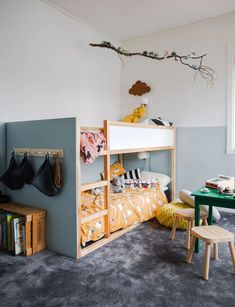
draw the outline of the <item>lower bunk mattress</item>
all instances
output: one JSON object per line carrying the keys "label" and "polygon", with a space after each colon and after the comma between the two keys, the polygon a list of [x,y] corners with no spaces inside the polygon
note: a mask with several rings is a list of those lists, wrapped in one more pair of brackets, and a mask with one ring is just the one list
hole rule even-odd
{"label": "lower bunk mattress", "polygon": [[[143,222],[156,217],[157,207],[167,203],[167,199],[164,193],[158,188],[155,190],[138,188],[140,189],[127,189],[122,193],[111,193],[110,200],[110,229],[111,233],[129,226]],[[81,225],[81,242],[84,247],[88,241],[96,241],[103,237],[105,233],[104,225],[105,223],[104,217],[100,217]],[[81,213],[81,217],[84,217],[104,209],[104,196],[102,195],[97,196],[84,192],[82,194]]]}

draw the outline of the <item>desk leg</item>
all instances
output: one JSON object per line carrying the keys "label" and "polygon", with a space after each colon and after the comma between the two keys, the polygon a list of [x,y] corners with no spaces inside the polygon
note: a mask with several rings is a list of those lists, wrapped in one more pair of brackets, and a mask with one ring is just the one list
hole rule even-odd
{"label": "desk leg", "polygon": [[[200,222],[200,205],[197,199],[197,197],[195,197],[195,226],[199,226]],[[200,242],[197,238],[196,240],[195,245],[195,252],[197,252],[197,254],[200,250]]]}
{"label": "desk leg", "polygon": [[209,213],[208,220],[208,224],[211,225],[213,224],[213,206],[211,205],[209,205]]}

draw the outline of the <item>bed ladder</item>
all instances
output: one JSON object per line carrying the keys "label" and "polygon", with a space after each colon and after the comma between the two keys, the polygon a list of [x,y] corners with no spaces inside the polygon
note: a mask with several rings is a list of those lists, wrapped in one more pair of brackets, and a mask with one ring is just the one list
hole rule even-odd
{"label": "bed ladder", "polygon": [[93,220],[100,217],[104,217],[105,222],[104,229],[105,234],[105,238],[110,238],[110,216],[109,212],[110,202],[110,158],[109,129],[109,125],[108,120],[104,120],[104,128],[84,127],[80,127],[79,131],[79,154],[80,152],[80,130],[95,131],[99,131],[99,130],[103,131],[104,135],[106,139],[106,144],[105,148],[100,155],[103,156],[104,172],[104,177],[102,181],[93,182],[89,183],[81,184],[80,165],[81,162],[79,158],[79,175],[78,184],[79,190],[78,195],[79,193],[79,199],[78,201],[81,205],[81,194],[83,191],[87,191],[95,188],[104,187],[104,209],[89,215],[81,218],[81,207],[78,208],[78,257],[79,257],[86,253],[86,247],[82,249],[80,241],[81,241],[81,225],[85,223]]}

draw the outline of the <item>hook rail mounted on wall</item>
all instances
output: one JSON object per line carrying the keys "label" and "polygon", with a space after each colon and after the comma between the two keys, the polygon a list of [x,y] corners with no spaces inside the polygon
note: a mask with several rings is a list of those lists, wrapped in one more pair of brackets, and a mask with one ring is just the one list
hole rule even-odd
{"label": "hook rail mounted on wall", "polygon": [[50,156],[48,157],[52,157],[57,154],[59,158],[64,158],[64,150],[62,149],[48,149],[42,148],[44,149],[38,148],[13,148],[13,151],[15,155],[24,155],[26,152],[28,156],[43,157],[45,157],[47,153]]}

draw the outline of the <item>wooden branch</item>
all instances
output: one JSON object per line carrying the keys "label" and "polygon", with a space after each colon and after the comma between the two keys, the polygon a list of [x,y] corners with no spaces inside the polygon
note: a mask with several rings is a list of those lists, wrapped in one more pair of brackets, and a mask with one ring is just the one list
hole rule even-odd
{"label": "wooden branch", "polygon": [[[194,79],[194,81],[198,73],[209,83],[214,83],[215,77],[215,71],[211,68],[207,66],[203,65],[203,60],[206,56],[208,54],[203,54],[198,56],[197,57],[195,52],[190,53],[192,54],[184,55],[180,55],[173,51],[172,52],[166,51],[164,55],[160,57],[157,53],[153,52],[144,51],[142,52],[130,52],[126,50],[121,47],[117,47],[113,46],[110,42],[106,41],[101,42],[103,43],[90,43],[89,45],[93,47],[97,47],[110,49],[114,51],[120,56],[125,56],[129,57],[136,56],[140,56],[160,61],[169,59],[173,59],[172,58],[176,61],[178,61],[183,65],[187,66],[192,69],[196,72]],[[197,64],[193,64],[186,62],[189,60],[200,62]]]}

